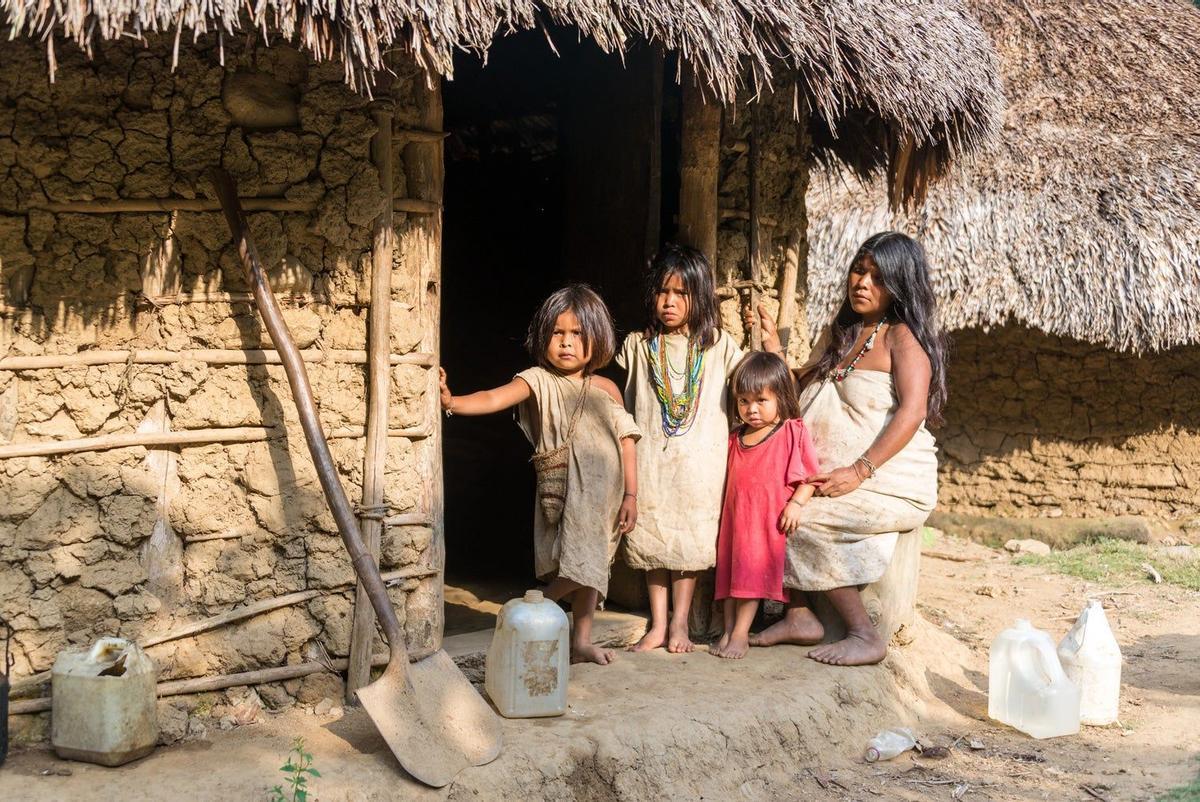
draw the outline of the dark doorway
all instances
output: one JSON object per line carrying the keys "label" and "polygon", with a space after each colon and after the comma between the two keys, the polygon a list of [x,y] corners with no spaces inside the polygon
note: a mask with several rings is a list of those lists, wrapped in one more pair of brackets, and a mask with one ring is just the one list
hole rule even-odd
{"label": "dark doorway", "polygon": [[[586,281],[601,293],[615,314],[620,334],[641,322],[641,278],[647,257],[659,244],[662,211],[661,180],[662,59],[654,49],[645,46],[621,58],[604,54],[589,41],[579,42],[574,31],[551,30],[556,55],[541,31],[501,38],[490,48],[487,65],[467,56],[457,60],[454,80],[445,83],[446,169],[443,256],[442,358],[453,391],[460,394],[501,385],[533,362],[522,347],[528,322],[546,295],[570,281]],[[446,422],[444,446],[448,601],[455,602],[454,588],[470,587],[477,597],[501,603],[523,587],[534,587],[532,548],[533,476],[530,446],[507,413],[478,418],[454,417]],[[447,605],[447,633],[491,625],[486,618]]]}

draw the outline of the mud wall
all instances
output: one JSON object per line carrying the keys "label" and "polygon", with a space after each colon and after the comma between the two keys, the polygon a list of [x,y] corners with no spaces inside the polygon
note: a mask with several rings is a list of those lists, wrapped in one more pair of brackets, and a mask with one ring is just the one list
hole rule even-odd
{"label": "mud wall", "polygon": [[[806,268],[808,253],[805,195],[808,189],[810,144],[807,128],[794,119],[793,77],[784,70],[776,78],[777,91],[763,93],[758,110],[758,212],[760,216],[760,249],[761,281],[767,292],[761,298],[774,317],[779,313],[778,291],[787,257],[789,237],[794,237],[795,259],[799,266],[793,330],[797,333],[788,339],[788,358],[794,363],[807,357],[806,290]],[[720,221],[718,230],[716,276],[718,287],[725,290],[721,306],[723,327],[731,333],[744,335],[742,320],[744,290],[730,298],[733,283],[749,279],[749,140],[752,118],[749,94],[741,93],[735,104],[728,105],[723,112],[718,189]]]}
{"label": "mud wall", "polygon": [[942,450],[939,507],[945,511],[978,515],[1030,517],[1097,517],[1134,514],[1177,520],[1200,519],[1200,347],[1192,346],[1141,356],[1121,353],[1011,325],[987,332],[975,329],[954,332],[945,426],[935,432]]}
{"label": "mud wall", "polygon": [[[240,182],[240,194],[300,205],[301,211],[250,213],[250,227],[299,346],[320,351],[365,350],[372,223],[384,198],[368,150],[375,128],[365,100],[345,89],[340,66],[313,64],[288,47],[257,48],[225,41],[223,68],[214,42],[181,49],[179,67],[170,70],[170,42],[108,47],[91,63],[71,47],[60,47],[56,83],[47,82],[42,45],[6,42],[0,93],[0,358],[131,349],[253,349],[270,346],[251,305],[236,298],[246,290],[227,226],[219,212],[74,213],[51,204],[121,198],[199,198],[208,194],[202,171],[218,162]],[[255,601],[303,590],[322,591],[307,601],[151,650],[163,679],[205,676],[348,655],[354,578],[310,463],[282,367],[186,360],[162,365],[128,363],[0,372],[0,445],[161,429],[262,427],[263,441],[148,450],[140,447],[53,456],[0,459],[0,616],[14,627],[15,679],[49,668],[60,649],[106,635],[145,637]],[[330,443],[350,499],[361,499],[365,368],[360,359],[309,364],[325,431],[342,433]],[[431,350],[437,307],[429,308],[428,279],[398,251],[393,271],[392,354]],[[393,513],[431,512],[427,477],[437,439],[413,435],[390,438],[384,495]],[[391,589],[414,653],[435,649],[441,638],[441,578],[402,579]],[[394,368],[390,425],[394,430],[432,425],[426,366],[401,363]],[[440,568],[440,549],[429,526],[399,526],[384,532],[383,570]],[[289,704],[293,697],[338,697],[340,680],[328,673],[260,689],[267,703]],[[414,69],[402,69],[393,89],[397,127],[415,124],[428,97]],[[404,171],[399,169],[395,195],[405,197]],[[406,215],[396,214],[397,233],[403,238]]]}

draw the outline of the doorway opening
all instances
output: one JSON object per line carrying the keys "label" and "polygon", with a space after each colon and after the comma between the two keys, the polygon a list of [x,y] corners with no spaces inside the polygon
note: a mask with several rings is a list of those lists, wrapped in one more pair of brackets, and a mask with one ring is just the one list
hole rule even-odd
{"label": "doorway opening", "polygon": [[[571,281],[587,281],[608,302],[617,323],[618,337],[642,323],[642,277],[647,259],[659,245],[663,226],[663,72],[661,55],[649,45],[634,49],[623,58],[605,53],[571,29],[553,29],[506,36],[493,44],[486,65],[469,55],[456,60],[454,80],[444,83],[445,165],[443,256],[442,360],[455,394],[499,386],[533,363],[523,346],[529,320],[549,293]],[[530,447],[508,412],[476,418],[457,416],[446,422],[444,439],[447,635],[491,627],[497,606],[537,583],[533,574],[532,521],[535,489]]]}

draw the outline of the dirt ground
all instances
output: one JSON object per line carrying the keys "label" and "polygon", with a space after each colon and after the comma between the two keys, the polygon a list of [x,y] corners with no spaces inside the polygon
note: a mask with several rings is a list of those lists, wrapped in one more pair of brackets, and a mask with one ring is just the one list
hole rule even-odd
{"label": "dirt ground", "polygon": [[[505,721],[506,752],[493,765],[466,770],[451,786],[437,791],[421,788],[403,774],[361,711],[337,709],[323,716],[301,708],[260,716],[259,722],[161,750],[143,760],[117,770],[66,762],[41,749],[13,753],[0,773],[0,799],[266,799],[293,736],[302,735],[321,775],[312,786],[319,800],[417,799],[784,799],[1151,800],[1194,779],[1200,765],[1200,593],[1144,581],[1110,588],[1014,563],[1006,552],[943,537],[925,549],[915,639],[878,666],[860,669],[826,668],[805,659],[799,646],[753,651],[744,662],[721,661],[708,655],[624,654],[612,667],[573,666],[570,711],[559,719]],[[1039,742],[986,719],[987,648],[993,636],[1019,615],[1060,638],[1089,597],[1100,595],[1125,655],[1120,726],[1084,729],[1081,735]],[[875,764],[861,761],[862,745],[878,728],[912,725],[925,747],[950,747]],[[626,624],[607,629],[614,642],[633,637]],[[479,659],[460,658],[469,674],[479,675]]]}

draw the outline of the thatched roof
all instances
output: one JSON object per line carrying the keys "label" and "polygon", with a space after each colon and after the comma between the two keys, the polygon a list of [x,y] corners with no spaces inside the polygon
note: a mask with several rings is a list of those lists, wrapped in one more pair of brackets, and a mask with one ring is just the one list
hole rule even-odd
{"label": "thatched roof", "polygon": [[518,30],[571,26],[609,52],[621,52],[637,39],[656,42],[684,57],[721,100],[730,101],[746,75],[755,89],[765,86],[780,65],[798,72],[797,114],[805,99],[818,118],[819,142],[866,175],[891,162],[897,169],[899,194],[917,191],[953,156],[968,151],[994,134],[1003,102],[991,43],[958,0],[525,0],[361,0],[353,3],[270,0],[248,3],[233,0],[161,2],[150,0],[0,0],[9,25],[16,33],[46,40],[52,71],[55,35],[66,37],[90,52],[93,40],[157,33],[173,37],[175,49],[207,31],[220,36],[260,30],[296,42],[318,59],[342,59],[350,85],[368,89],[390,48],[406,48],[429,70],[450,77],[456,50],[485,54],[495,36]]}
{"label": "thatched roof", "polygon": [[894,228],[919,236],[930,255],[944,323],[951,328],[998,325],[1010,320],[1050,333],[1127,350],[1155,350],[1200,340],[1200,11],[1185,0],[970,0],[970,5],[996,43],[1008,98],[1000,142],[971,161],[959,162],[921,205],[908,214],[889,212],[881,183],[865,189],[843,175],[814,180],[809,196],[811,322],[817,327],[839,302],[846,265],[858,244],[873,232]]}

